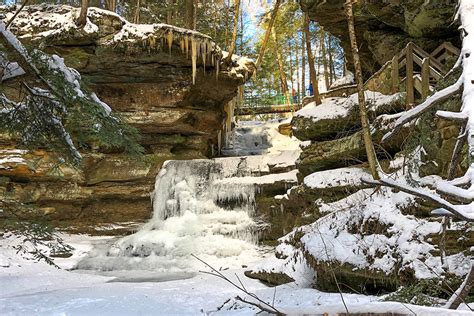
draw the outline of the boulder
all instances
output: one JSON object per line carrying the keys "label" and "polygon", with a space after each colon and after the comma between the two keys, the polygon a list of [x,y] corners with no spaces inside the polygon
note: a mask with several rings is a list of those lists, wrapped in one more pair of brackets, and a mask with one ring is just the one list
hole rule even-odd
{"label": "boulder", "polygon": [[[360,123],[358,103],[358,96],[356,92],[348,97],[337,97],[324,99],[321,105],[317,105],[314,102],[309,104],[302,109],[298,111],[292,120],[293,135],[299,139],[304,141],[309,140],[321,141],[334,139],[351,133],[360,128]],[[386,95],[377,92],[365,91],[367,109],[370,117],[375,117],[381,114],[387,114],[401,112],[405,107],[404,94]]]}
{"label": "boulder", "polygon": [[[314,172],[330,169],[334,169],[356,164],[366,161],[366,152],[361,129],[355,133],[351,135],[337,139],[319,142],[313,142],[304,148],[297,165],[298,169],[304,177]],[[377,153],[381,159],[391,157],[401,150],[403,142],[409,131],[408,127],[403,129],[393,137],[383,143],[381,141],[384,134],[391,130],[392,125],[397,117],[396,115],[381,115],[374,120],[372,133],[372,137]]]}

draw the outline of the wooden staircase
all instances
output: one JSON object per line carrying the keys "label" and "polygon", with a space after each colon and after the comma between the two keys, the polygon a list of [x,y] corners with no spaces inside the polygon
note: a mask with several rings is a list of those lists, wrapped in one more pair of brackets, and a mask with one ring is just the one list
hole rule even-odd
{"label": "wooden staircase", "polygon": [[[430,54],[412,42],[410,42],[399,54],[395,55],[390,63],[383,67],[391,66],[392,89],[392,93],[399,92],[402,84],[406,84],[407,102],[407,106],[413,106],[415,102],[415,91],[419,92],[423,100],[427,98],[433,90],[433,88],[448,72],[446,63],[452,58],[458,58],[460,54],[460,50],[448,42],[444,42]],[[405,77],[401,79],[400,72],[404,67],[405,71]],[[418,71],[415,70],[417,66]]]}

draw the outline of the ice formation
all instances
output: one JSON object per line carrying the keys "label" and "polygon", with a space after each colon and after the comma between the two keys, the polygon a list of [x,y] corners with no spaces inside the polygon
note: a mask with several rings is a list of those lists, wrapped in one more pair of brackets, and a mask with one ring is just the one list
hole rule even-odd
{"label": "ice formation", "polygon": [[[167,161],[157,176],[152,198],[154,211],[152,219],[134,234],[123,238],[104,248],[92,251],[90,255],[78,264],[78,269],[111,270],[152,270],[156,272],[196,272],[202,268],[202,264],[191,256],[194,254],[217,268],[225,267],[234,268],[261,258],[262,250],[257,244],[259,229],[262,227],[255,212],[255,195],[258,190],[258,185],[276,182],[286,182],[290,184],[296,182],[296,170],[270,175],[270,167],[281,166],[293,166],[300,152],[297,141],[278,133],[278,122],[264,124],[256,122],[241,123],[239,131],[249,136],[236,137],[234,155],[245,155],[255,150],[258,155],[179,161]],[[256,147],[255,140],[262,140]]]}
{"label": "ice formation", "polygon": [[123,238],[114,243],[105,251],[100,249],[78,264],[79,269],[124,270],[146,269],[163,272],[183,272],[198,271],[199,262],[192,258],[192,254],[219,267],[238,267],[242,263],[259,257],[258,248],[256,244],[258,226],[252,218],[254,207],[255,188],[253,183],[220,183],[223,178],[239,175],[244,176],[249,174],[245,166],[245,158],[230,158],[226,159],[177,161],[168,161],[157,176],[153,198],[154,213],[152,219],[134,234]]}

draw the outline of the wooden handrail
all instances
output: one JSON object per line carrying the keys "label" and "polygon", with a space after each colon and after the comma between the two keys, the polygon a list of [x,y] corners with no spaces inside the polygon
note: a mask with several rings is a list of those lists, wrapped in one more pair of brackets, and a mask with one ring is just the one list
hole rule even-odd
{"label": "wooden handrail", "polygon": [[[394,56],[391,63],[392,69],[392,93],[399,92],[400,80],[399,70],[405,67],[407,75],[404,80],[406,85],[407,99],[407,106],[410,107],[415,103],[415,90],[419,91],[423,99],[427,98],[431,90],[431,81],[437,82],[445,76],[448,72],[443,62],[450,56],[458,57],[461,51],[448,42],[444,42],[430,54],[429,54],[417,45],[411,42],[399,53]],[[415,74],[414,69],[415,64],[421,68],[421,74]]]}

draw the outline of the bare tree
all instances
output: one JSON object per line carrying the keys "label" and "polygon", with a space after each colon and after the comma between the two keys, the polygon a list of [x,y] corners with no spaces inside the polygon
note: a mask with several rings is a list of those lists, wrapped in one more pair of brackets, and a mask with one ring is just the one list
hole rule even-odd
{"label": "bare tree", "polygon": [[87,13],[89,5],[89,1],[87,0],[82,0],[81,5],[81,9],[79,17],[77,21],[77,26],[80,27],[84,27],[87,23]]}
{"label": "bare tree", "polygon": [[280,7],[281,1],[282,0],[276,0],[275,3],[274,7],[272,11],[271,17],[265,33],[264,39],[261,47],[259,53],[256,63],[256,69],[257,71],[260,65],[261,65],[265,52],[267,44],[273,28],[274,23],[276,19],[279,7]]}
{"label": "bare tree", "polygon": [[305,91],[306,71],[306,62],[305,57],[306,53],[305,48],[305,40],[304,25],[303,28],[301,35],[301,66],[302,72],[301,87],[301,91],[302,95],[305,95]]}
{"label": "bare tree", "polygon": [[113,12],[116,12],[117,1],[115,0],[107,0],[105,1],[106,9]]}
{"label": "bare tree", "polygon": [[310,80],[312,84],[314,93],[314,99],[317,105],[321,104],[321,100],[319,92],[318,82],[316,72],[314,65],[314,57],[311,50],[311,37],[309,27],[309,17],[306,13],[305,15],[304,26],[306,45],[307,56],[310,74]]}
{"label": "bare tree", "polygon": [[238,33],[239,16],[240,10],[240,0],[234,0],[234,21],[233,32],[229,50],[228,55],[225,61],[226,62],[230,62],[232,59],[232,55],[234,54],[235,50]]}
{"label": "bare tree", "polygon": [[357,43],[355,32],[353,11],[352,2],[354,0],[347,0],[345,3],[345,10],[348,24],[348,28],[353,56],[355,71],[355,76],[357,83],[359,107],[359,112],[363,133],[364,142],[370,170],[372,177],[377,180],[380,179],[377,169],[377,159],[371,136],[370,131],[370,127],[368,119],[365,99],[364,84]]}
{"label": "bare tree", "polygon": [[325,39],[326,37],[324,29],[321,28],[321,43],[322,57],[324,73],[324,77],[325,81],[326,89],[329,90],[330,84],[329,75],[328,64],[326,47],[325,43]]}
{"label": "bare tree", "polygon": [[[391,132],[387,133],[382,140],[386,140],[399,132],[403,125],[412,122],[431,109],[458,94],[463,93],[461,109],[457,112],[443,111],[437,111],[436,115],[440,118],[454,122],[460,126],[460,133],[451,159],[450,174],[447,180],[438,180],[430,185],[432,191],[424,188],[414,188],[408,185],[403,185],[390,179],[370,180],[364,178],[364,182],[376,185],[384,185],[420,197],[433,203],[439,207],[432,211],[432,215],[452,216],[470,223],[474,222],[474,92],[474,81],[472,75],[474,71],[474,56],[471,51],[474,44],[474,24],[472,24],[472,17],[474,13],[471,0],[459,0],[458,11],[456,17],[462,23],[460,28],[463,41],[462,50],[458,61],[453,69],[462,68],[462,73],[456,83],[435,93],[417,106],[408,110],[398,118]],[[465,280],[459,288],[448,301],[446,308],[456,309],[474,286],[474,264],[471,260],[470,270]],[[451,170],[458,160],[461,150],[465,146],[467,147],[466,154],[469,165],[465,175],[451,180]]]}
{"label": "bare tree", "polygon": [[282,92],[284,94],[287,105],[290,106],[291,104],[291,100],[288,87],[287,78],[284,68],[283,61],[283,57],[280,50],[278,40],[276,33],[275,28],[272,28],[272,37],[275,43],[275,51],[277,56],[277,60],[279,68],[280,77]]}
{"label": "bare tree", "polygon": [[185,3],[185,25],[187,29],[195,29],[194,20],[195,22],[194,13],[195,15],[195,10],[194,5],[195,7],[194,0],[186,0]]}

